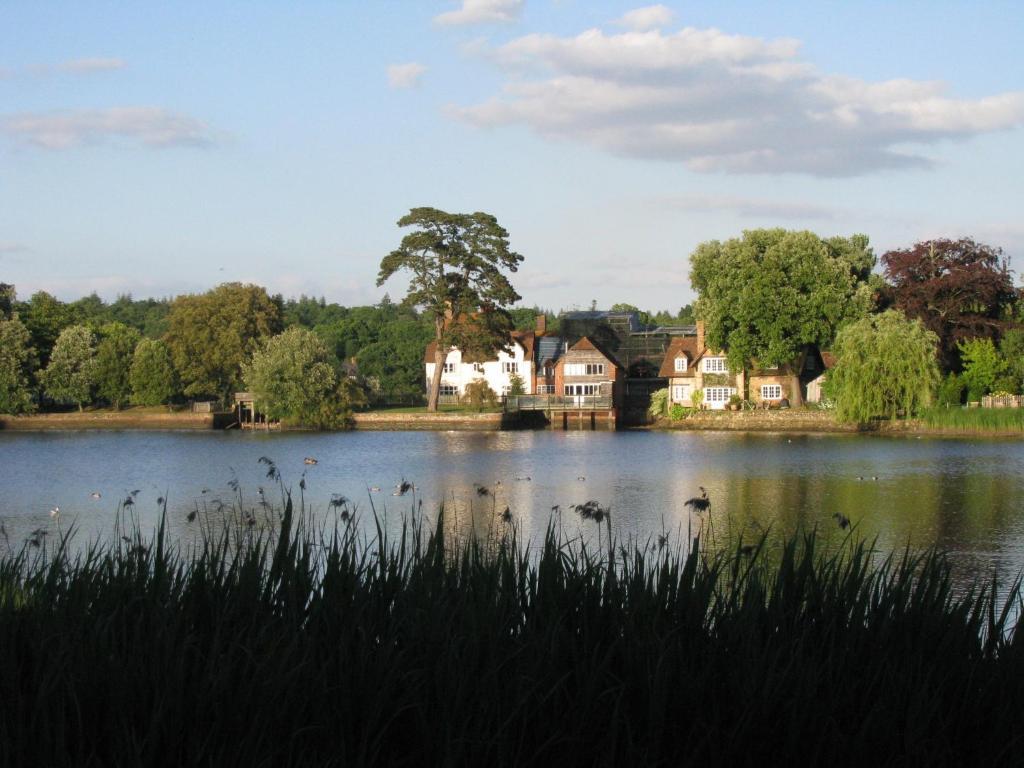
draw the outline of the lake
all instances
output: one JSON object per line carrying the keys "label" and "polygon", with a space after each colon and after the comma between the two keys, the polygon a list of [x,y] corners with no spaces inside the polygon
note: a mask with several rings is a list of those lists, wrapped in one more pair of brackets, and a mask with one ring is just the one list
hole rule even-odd
{"label": "lake", "polygon": [[[619,539],[650,540],[664,531],[681,544],[701,520],[683,504],[704,486],[712,503],[708,518],[717,540],[755,539],[763,529],[785,532],[816,525],[832,539],[842,536],[833,514],[848,516],[859,534],[877,541],[881,550],[935,545],[950,552],[961,577],[990,574],[1015,575],[1024,565],[1024,443],[1020,440],[670,432],[380,432],[245,434],[234,432],[80,432],[0,434],[0,518],[15,550],[40,526],[55,534],[74,523],[78,541],[113,537],[118,502],[137,489],[134,512],[144,532],[151,531],[158,519],[158,497],[167,495],[171,536],[191,541],[198,527],[185,516],[197,508],[209,519],[234,496],[230,484],[236,478],[248,505],[257,500],[260,486],[271,501],[280,497],[259,458],[270,457],[297,496],[304,475],[306,501],[325,515],[333,493],[355,501],[365,525],[372,505],[393,530],[418,502],[431,518],[444,503],[450,522],[463,530],[487,531],[501,526],[500,514],[507,506],[525,535],[540,536],[558,504],[564,529],[587,538],[597,537],[594,523],[582,523],[567,507],[592,499],[611,509],[612,528]],[[403,477],[416,487],[403,498],[391,494]],[[476,486],[485,485],[493,494],[479,497]],[[306,456],[317,458],[316,466],[303,464]]]}

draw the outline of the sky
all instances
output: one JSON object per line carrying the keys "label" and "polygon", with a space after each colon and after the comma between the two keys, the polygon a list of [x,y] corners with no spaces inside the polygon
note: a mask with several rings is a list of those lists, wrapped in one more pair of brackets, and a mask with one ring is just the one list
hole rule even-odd
{"label": "sky", "polygon": [[868,234],[877,255],[930,238],[967,236],[1004,249],[1013,268],[1024,271],[1024,61],[1019,44],[1024,17],[1022,2],[795,2],[667,2],[655,5],[607,0],[394,0],[314,2],[5,2],[0,5],[0,282],[14,283],[21,298],[41,289],[70,300],[94,291],[109,301],[126,292],[137,298],[203,291],[223,281],[255,282],[287,297],[307,294],[352,306],[404,295],[401,278],[376,287],[378,264],[405,234],[395,222],[413,206],[493,213],[524,260],[513,281],[526,306],[566,309],[621,302],[674,311],[692,300],[688,256],[699,242],[738,236],[746,229],[775,226],[833,235]]}

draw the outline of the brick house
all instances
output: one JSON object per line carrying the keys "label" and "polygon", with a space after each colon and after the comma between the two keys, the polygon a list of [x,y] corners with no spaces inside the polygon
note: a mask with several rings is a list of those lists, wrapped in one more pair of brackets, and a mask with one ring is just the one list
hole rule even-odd
{"label": "brick house", "polygon": [[669,404],[681,404],[687,407],[693,407],[692,395],[696,390],[702,393],[701,408],[716,410],[725,408],[732,395],[738,394],[742,397],[744,389],[744,374],[740,372],[735,374],[731,373],[724,353],[706,348],[704,342],[704,324],[698,321],[696,337],[686,336],[673,339],[666,352],[658,375],[668,380]]}
{"label": "brick house", "polygon": [[599,345],[587,337],[583,337],[571,346],[563,346],[563,351],[552,366],[554,394],[568,397],[597,396],[611,396],[613,407],[621,408],[624,389],[624,370],[614,357]]}

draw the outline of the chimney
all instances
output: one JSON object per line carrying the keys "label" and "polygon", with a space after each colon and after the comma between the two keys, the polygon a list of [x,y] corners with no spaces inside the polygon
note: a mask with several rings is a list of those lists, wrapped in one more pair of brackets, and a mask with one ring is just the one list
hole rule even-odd
{"label": "chimney", "polygon": [[705,328],[703,320],[696,320],[697,348],[698,354],[705,349]]}
{"label": "chimney", "polygon": [[535,321],[535,334],[538,336],[544,335],[546,332],[546,314],[537,314]]}

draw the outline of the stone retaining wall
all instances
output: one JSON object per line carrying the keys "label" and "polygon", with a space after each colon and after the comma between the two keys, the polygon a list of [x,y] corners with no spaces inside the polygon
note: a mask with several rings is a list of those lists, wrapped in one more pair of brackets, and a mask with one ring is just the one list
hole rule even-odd
{"label": "stone retaining wall", "polygon": [[856,425],[842,424],[835,421],[832,413],[826,411],[789,409],[774,411],[700,411],[678,421],[663,419],[656,422],[655,428],[687,430],[761,431],[851,432],[860,431]]}
{"label": "stone retaining wall", "polygon": [[478,430],[483,431],[498,430],[505,426],[506,414],[498,413],[404,413],[371,412],[353,414],[353,425],[355,429],[370,430]]}

